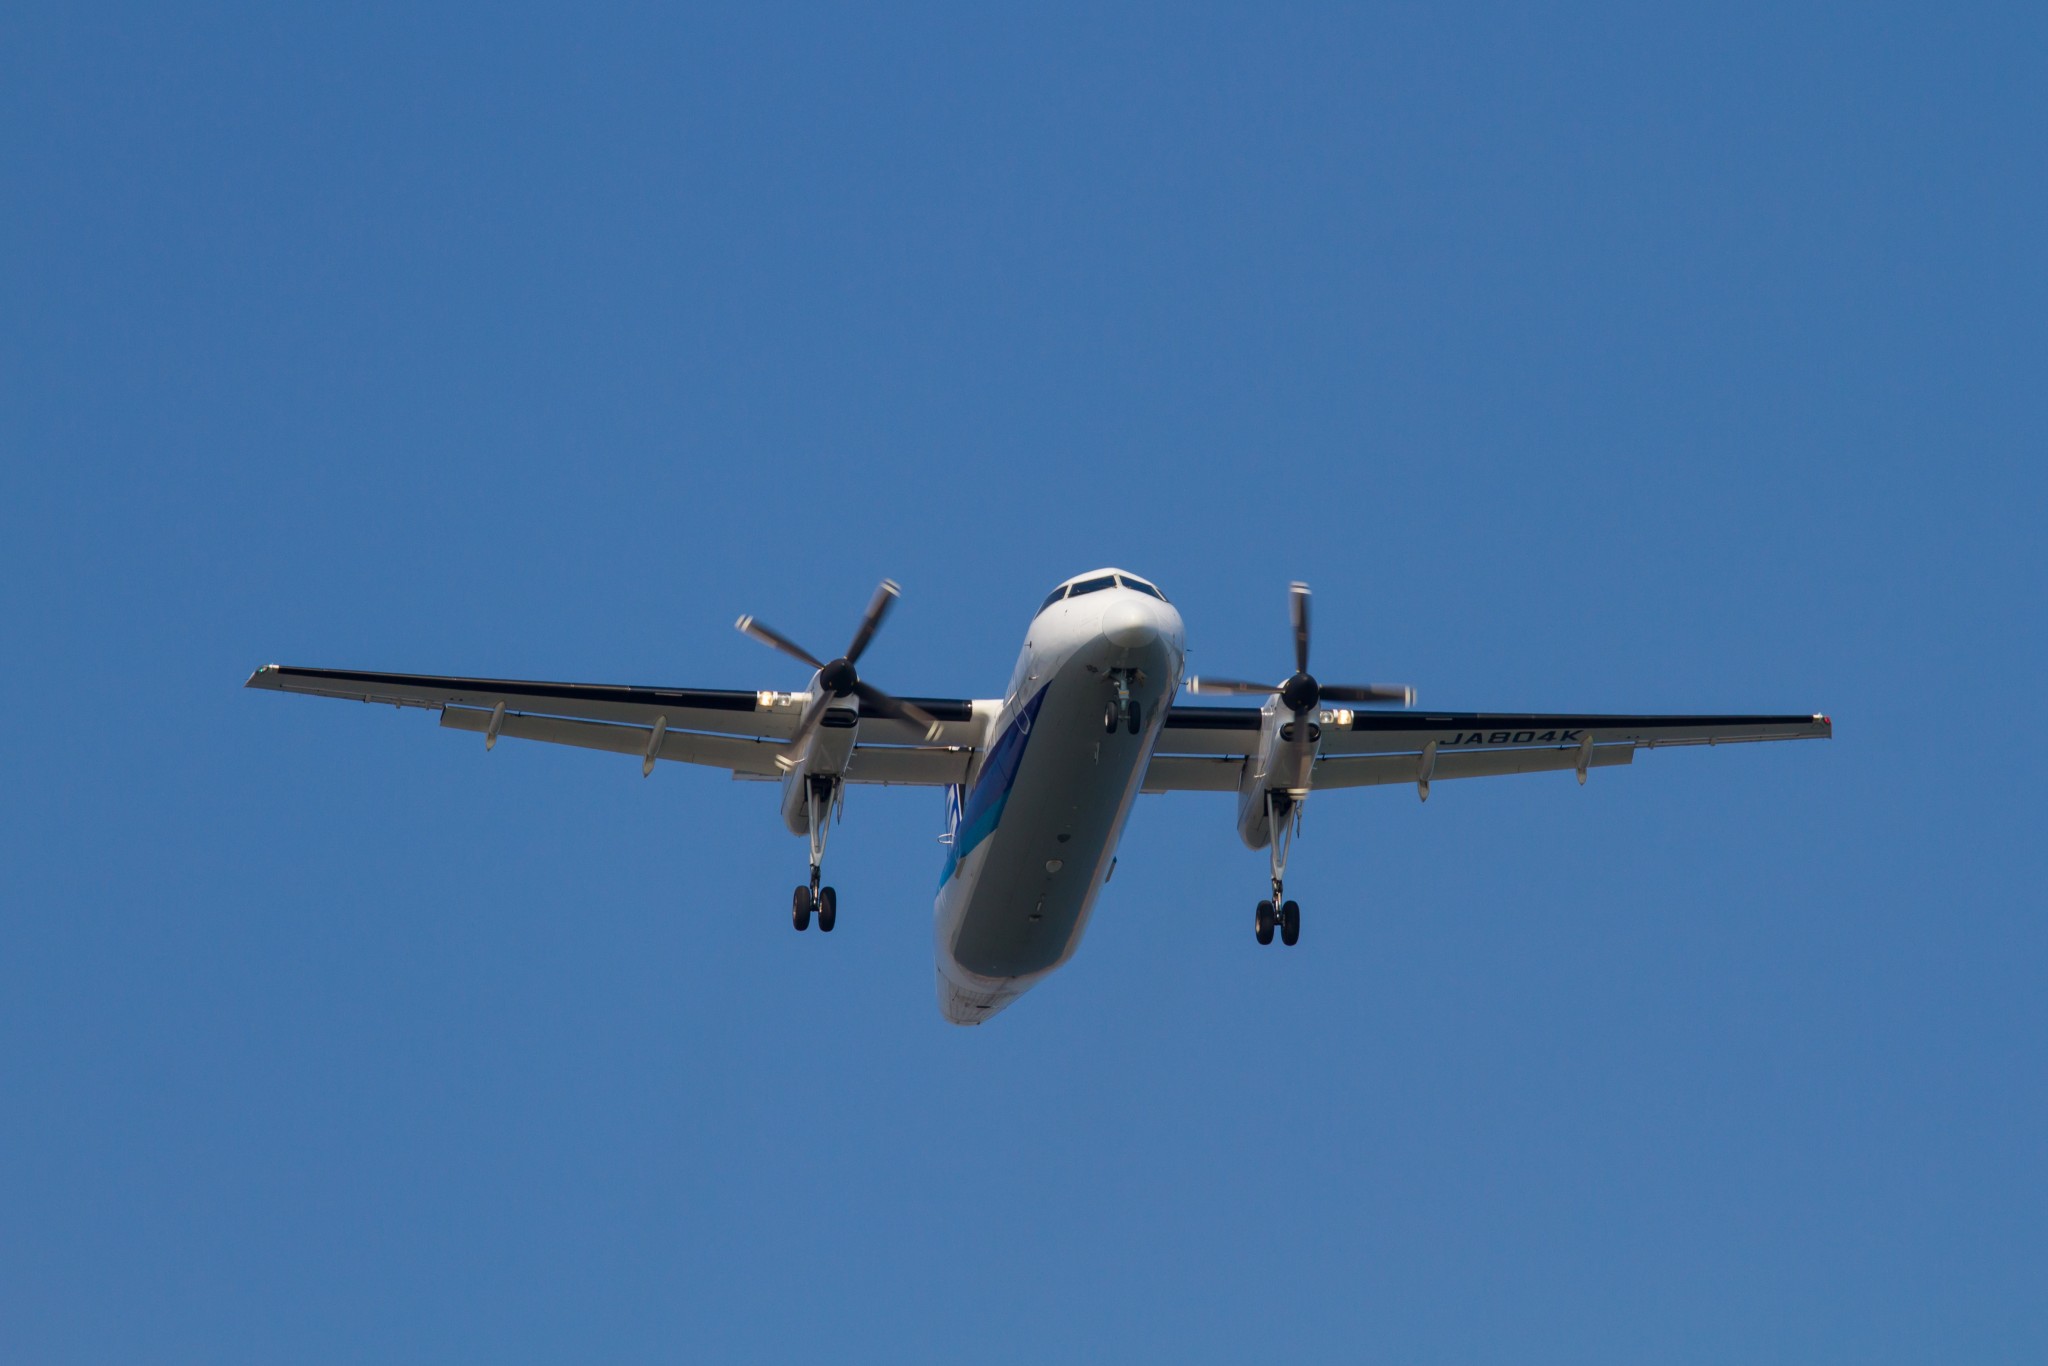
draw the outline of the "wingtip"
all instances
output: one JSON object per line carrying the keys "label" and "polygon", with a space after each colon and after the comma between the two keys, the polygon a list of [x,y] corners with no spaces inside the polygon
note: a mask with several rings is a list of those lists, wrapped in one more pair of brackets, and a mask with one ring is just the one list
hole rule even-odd
{"label": "wingtip", "polygon": [[253,672],[245,682],[245,687],[264,687],[271,686],[267,679],[277,674],[281,666],[271,663],[260,667]]}

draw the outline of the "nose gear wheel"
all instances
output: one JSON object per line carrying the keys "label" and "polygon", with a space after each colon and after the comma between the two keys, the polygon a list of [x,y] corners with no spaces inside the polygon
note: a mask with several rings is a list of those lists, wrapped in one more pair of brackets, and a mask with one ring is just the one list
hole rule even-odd
{"label": "nose gear wheel", "polygon": [[1109,670],[1108,679],[1115,691],[1115,697],[1106,705],[1104,717],[1105,734],[1114,734],[1122,726],[1132,735],[1136,735],[1142,730],[1142,705],[1132,694],[1131,687],[1133,679],[1131,670],[1118,668]]}

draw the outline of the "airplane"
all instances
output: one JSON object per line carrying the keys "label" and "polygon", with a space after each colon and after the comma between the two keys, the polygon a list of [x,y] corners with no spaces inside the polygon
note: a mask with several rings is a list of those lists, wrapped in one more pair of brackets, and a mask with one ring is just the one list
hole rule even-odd
{"label": "airplane", "polygon": [[1117,844],[1140,793],[1187,791],[1236,793],[1236,831],[1247,848],[1268,852],[1270,893],[1257,901],[1252,925],[1257,943],[1298,944],[1302,911],[1283,891],[1289,855],[1311,791],[1410,784],[1425,802],[1435,781],[1548,771],[1577,773],[1630,763],[1639,748],[1832,737],[1827,715],[1557,715],[1418,711],[1407,685],[1325,685],[1310,674],[1309,588],[1298,581],[1288,589],[1294,671],[1278,683],[1189,677],[1189,694],[1264,697],[1259,707],[1176,705],[1187,653],[1182,617],[1156,583],[1119,568],[1103,568],[1062,581],[1034,614],[1009,684],[999,699],[893,696],[863,679],[856,668],[901,590],[890,580],[877,587],[845,652],[827,661],[749,615],[736,628],[813,670],[799,691],[728,691],[427,676],[265,665],[245,686],[439,711],[441,727],[483,735],[486,750],[507,736],[638,756],[644,778],[662,759],[725,769],[736,779],[778,782],[785,826],[809,842],[809,878],[792,893],[792,926],[830,932],[836,923],[837,891],[821,881],[829,831],[851,784],[935,786],[946,790],[945,855],[934,906],[937,1002],[947,1022],[975,1026],[991,1018],[1074,956],[1098,898],[1115,871]]}

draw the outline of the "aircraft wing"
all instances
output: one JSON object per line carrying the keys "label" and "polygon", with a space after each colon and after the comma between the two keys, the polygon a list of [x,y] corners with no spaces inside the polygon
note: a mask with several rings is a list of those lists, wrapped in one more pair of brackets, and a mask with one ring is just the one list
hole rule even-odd
{"label": "aircraft wing", "polygon": [[[1315,790],[1545,771],[1583,770],[1629,763],[1641,748],[1832,737],[1831,720],[1820,715],[1606,715],[1399,711],[1383,712],[1336,709],[1320,712],[1321,748],[1311,778]],[[1263,714],[1247,707],[1176,707],[1169,713],[1143,786],[1146,791],[1201,790],[1236,791],[1247,759],[1259,744]]]}
{"label": "aircraft wing", "polygon": [[[500,738],[527,739],[727,769],[737,778],[781,778],[774,758],[796,730],[806,698],[804,693],[732,691],[449,677],[293,667],[272,664],[256,671],[246,682],[248,687],[439,711],[441,727],[484,734],[489,744]],[[967,700],[910,698],[942,725],[937,741],[928,741],[921,729],[889,717],[862,717],[856,751],[844,777],[851,782],[939,785],[963,781],[985,724]]]}

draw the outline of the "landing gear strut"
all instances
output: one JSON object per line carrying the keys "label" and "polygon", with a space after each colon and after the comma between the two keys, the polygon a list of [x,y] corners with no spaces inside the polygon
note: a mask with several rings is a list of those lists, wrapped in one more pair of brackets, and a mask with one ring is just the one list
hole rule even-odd
{"label": "landing gear strut", "polygon": [[1258,902],[1255,913],[1255,937],[1261,945],[1271,944],[1276,927],[1283,945],[1292,946],[1298,942],[1300,930],[1300,909],[1296,902],[1284,899],[1284,874],[1293,839],[1299,828],[1301,807],[1287,792],[1272,791],[1266,794],[1267,817],[1271,835],[1269,846],[1272,898]]}
{"label": "landing gear strut", "polygon": [[829,831],[829,824],[838,796],[838,779],[817,776],[807,779],[806,804],[810,858],[808,884],[796,887],[792,901],[792,924],[798,932],[807,930],[815,910],[819,932],[830,933],[836,924],[836,892],[831,886],[821,886],[821,867]]}
{"label": "landing gear strut", "polygon": [[1116,695],[1106,706],[1104,718],[1105,733],[1114,734],[1121,724],[1134,736],[1142,730],[1142,706],[1131,694],[1132,674],[1129,670],[1111,669],[1108,676]]}

